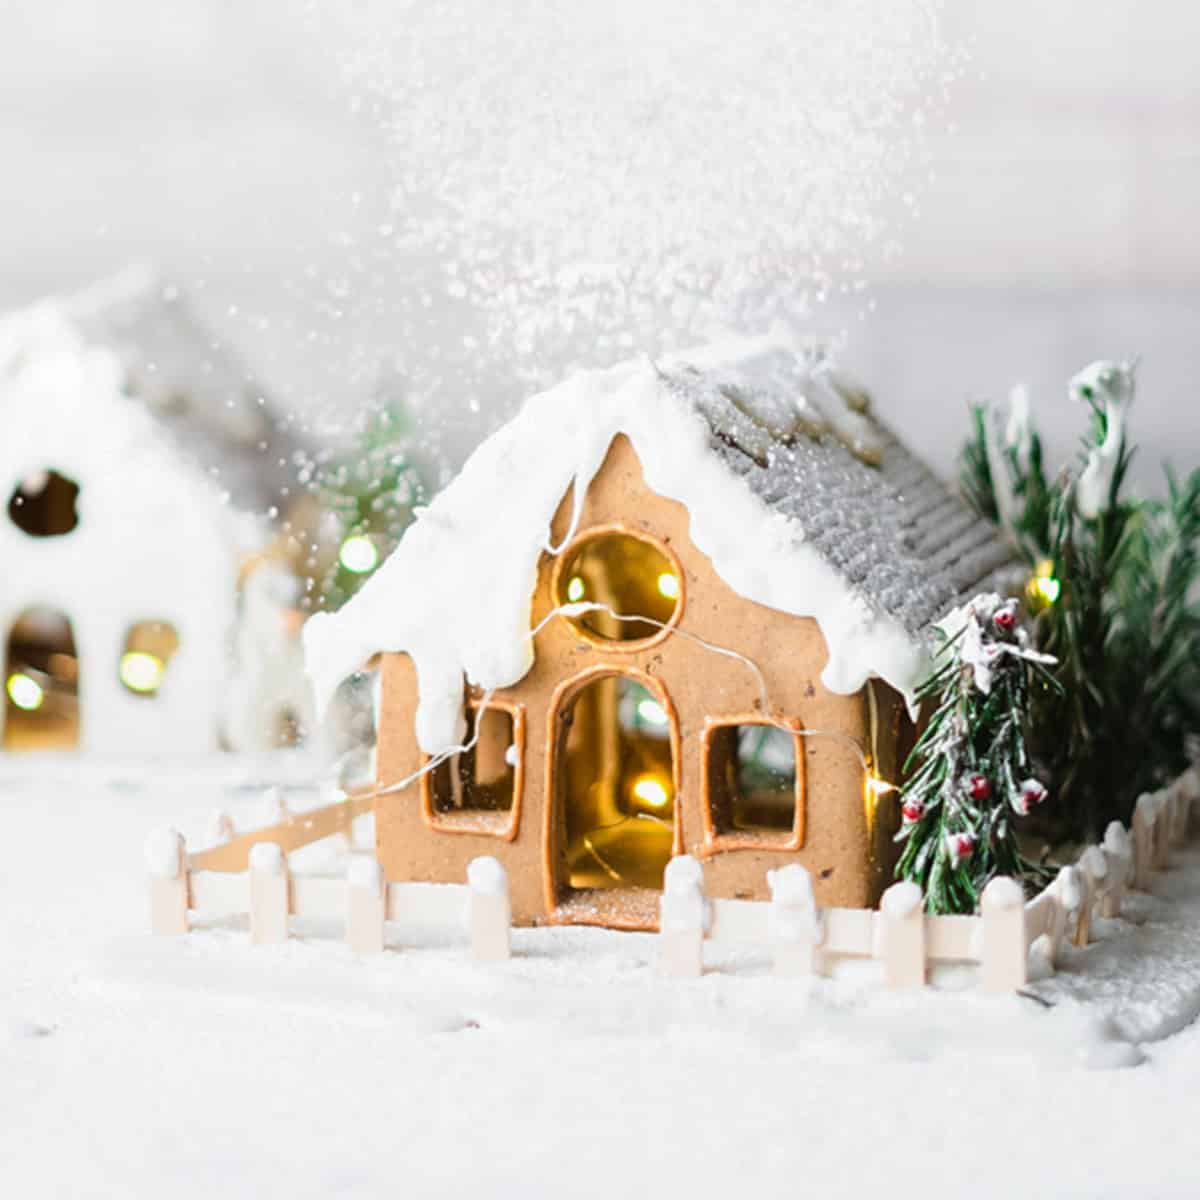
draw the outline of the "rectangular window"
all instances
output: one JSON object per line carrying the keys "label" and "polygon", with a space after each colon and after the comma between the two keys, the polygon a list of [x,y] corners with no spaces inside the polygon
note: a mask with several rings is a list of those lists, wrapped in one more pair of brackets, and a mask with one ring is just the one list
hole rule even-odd
{"label": "rectangular window", "polygon": [[804,813],[803,746],[797,722],[768,723],[754,717],[709,724],[704,737],[705,768],[704,787],[706,795],[705,816],[709,841],[723,848],[757,848],[800,849],[804,839]]}
{"label": "rectangular window", "polygon": [[483,710],[475,700],[467,705],[468,739],[478,730],[478,737],[474,746],[441,762],[422,777],[425,817],[433,827],[444,831],[497,836],[510,840],[516,836],[523,773],[524,715],[522,707],[502,704],[493,700]]}

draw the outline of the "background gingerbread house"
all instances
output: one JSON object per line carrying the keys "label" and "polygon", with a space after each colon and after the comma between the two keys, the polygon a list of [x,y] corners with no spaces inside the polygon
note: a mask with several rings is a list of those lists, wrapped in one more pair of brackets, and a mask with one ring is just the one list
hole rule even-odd
{"label": "background gingerbread house", "polygon": [[424,512],[376,577],[338,615],[314,617],[305,628],[309,663],[321,698],[374,653],[383,652],[376,811],[378,857],[391,880],[458,881],[473,857],[491,853],[508,867],[515,920],[652,927],[665,863],[687,852],[703,861],[708,895],[762,899],[766,868],[796,861],[809,868],[821,905],[870,906],[890,877],[896,807],[886,799],[912,741],[911,705],[926,661],[929,625],[995,579],[1011,561],[1007,547],[871,414],[868,395],[817,352],[799,352],[769,340],[578,375],[536,398],[474,454],[457,480]]}
{"label": "background gingerbread house", "polygon": [[286,664],[287,636],[270,650],[277,665],[266,696],[254,649],[297,601],[293,578],[284,563],[255,574],[287,520],[304,527],[294,478],[309,450],[300,436],[280,419],[242,365],[194,320],[177,288],[147,272],[134,271],[71,298],[39,304],[0,319],[0,488],[0,634],[5,661],[0,737],[4,750],[81,748],[104,752],[197,751],[215,748],[222,739],[251,749],[269,745],[305,700],[297,651]]}

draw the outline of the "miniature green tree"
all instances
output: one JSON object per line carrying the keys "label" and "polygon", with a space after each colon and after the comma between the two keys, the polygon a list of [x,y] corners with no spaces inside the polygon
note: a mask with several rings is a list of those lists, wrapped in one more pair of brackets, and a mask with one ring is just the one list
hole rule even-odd
{"label": "miniature green tree", "polygon": [[335,525],[337,551],[335,559],[319,586],[319,606],[336,610],[357,591],[398,542],[426,491],[419,471],[412,460],[406,420],[401,407],[393,404],[374,411],[365,421],[352,447],[334,456],[321,473],[318,485],[318,496],[327,520]]}
{"label": "miniature green tree", "polygon": [[1028,397],[1023,389],[1013,389],[1003,429],[998,428],[1003,415],[988,404],[973,404],[970,409],[972,433],[960,456],[960,482],[966,498],[981,515],[1004,528],[1014,545],[1033,566],[1049,554],[1054,491],[1045,474],[1041,438],[1031,424]]}
{"label": "miniature green tree", "polygon": [[1125,436],[1125,416],[1134,394],[1133,365],[1096,362],[1072,379],[1069,394],[1090,407],[1093,419],[1081,470],[1066,477],[1056,491],[1052,511],[1049,552],[1053,576],[1060,585],[1059,597],[1038,618],[1038,645],[1059,660],[1057,675],[1062,689],[1040,696],[1035,717],[1037,729],[1035,748],[1048,771],[1074,836],[1094,840],[1112,818],[1128,822],[1133,802],[1122,783],[1130,774],[1127,756],[1128,697],[1122,694],[1128,673],[1113,639],[1119,615],[1117,601],[1127,533],[1138,508],[1122,495],[1131,454]]}
{"label": "miniature green tree", "polygon": [[1050,687],[1047,669],[1053,660],[1031,649],[1026,631],[1019,626],[1017,601],[981,594],[955,614],[955,629],[944,633],[931,673],[918,692],[919,699],[936,707],[905,768],[914,772],[902,792],[902,827],[896,838],[904,843],[896,874],[921,886],[930,913],[974,913],[984,886],[996,875],[1022,877],[1036,873],[1036,868],[1024,860],[1018,848],[1015,821],[1043,804],[1049,792],[1035,775],[1025,736],[1034,676]]}
{"label": "miniature green tree", "polygon": [[1181,484],[1168,474],[1168,501],[1131,501],[1124,487],[1131,455],[1125,421],[1134,396],[1135,363],[1097,362],[1071,380],[1069,395],[1089,408],[1092,420],[1080,463],[1049,484],[1042,465],[1040,445],[1021,402],[1001,435],[994,412],[980,406],[973,413],[973,433],[963,453],[962,487],[978,510],[1000,525],[1035,568],[1026,593],[1037,616],[1036,645],[1058,658],[1059,690],[1035,689],[1031,749],[1057,797],[1058,835],[1080,839],[1095,837],[1113,818],[1128,823],[1137,794],[1160,784],[1186,765],[1185,739],[1200,723],[1200,618],[1194,598],[1200,573],[1200,471]]}
{"label": "miniature green tree", "polygon": [[1169,473],[1167,500],[1143,502],[1125,529],[1123,555],[1116,588],[1112,654],[1122,675],[1116,691],[1124,700],[1125,804],[1130,804],[1139,793],[1157,788],[1190,765],[1185,743],[1188,734],[1200,731],[1200,609],[1196,594],[1200,571],[1200,472],[1198,468],[1182,483]]}

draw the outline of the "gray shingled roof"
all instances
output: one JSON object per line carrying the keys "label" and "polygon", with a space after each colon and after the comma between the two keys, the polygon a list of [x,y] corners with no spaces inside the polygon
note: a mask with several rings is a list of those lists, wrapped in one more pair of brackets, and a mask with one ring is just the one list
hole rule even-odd
{"label": "gray shingled roof", "polygon": [[200,468],[228,492],[234,507],[261,515],[268,514],[296,490],[297,467],[313,458],[313,447],[286,414],[280,413],[234,352],[211,333],[194,315],[178,287],[145,270],[132,270],[68,299],[64,307],[75,325],[94,344],[107,347],[120,355],[126,371],[126,390],[156,418],[177,452]]}
{"label": "gray shingled roof", "polygon": [[[979,517],[869,412],[854,418],[867,434],[872,453],[857,455],[830,431],[815,436],[804,430],[780,434],[780,414],[805,409],[805,398],[825,367],[783,351],[772,351],[718,370],[678,366],[660,372],[667,385],[687,399],[710,425],[714,451],[773,509],[796,523],[799,533],[875,607],[916,634],[960,603],[993,585],[995,575],[1013,565],[1013,553],[989,522]],[[830,396],[844,405],[843,399],[826,387],[822,406],[828,411]]]}

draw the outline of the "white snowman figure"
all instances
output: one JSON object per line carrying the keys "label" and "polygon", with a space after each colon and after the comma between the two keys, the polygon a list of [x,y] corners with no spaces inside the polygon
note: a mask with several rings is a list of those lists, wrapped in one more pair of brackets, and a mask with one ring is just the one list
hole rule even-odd
{"label": "white snowman figure", "polygon": [[240,616],[235,636],[235,666],[226,714],[225,740],[233,750],[247,752],[270,750],[293,740],[293,733],[313,730],[314,726],[311,690],[304,669],[303,651],[299,635],[303,618],[297,607],[300,596],[300,582],[283,564],[267,561],[256,567],[244,582]]}

